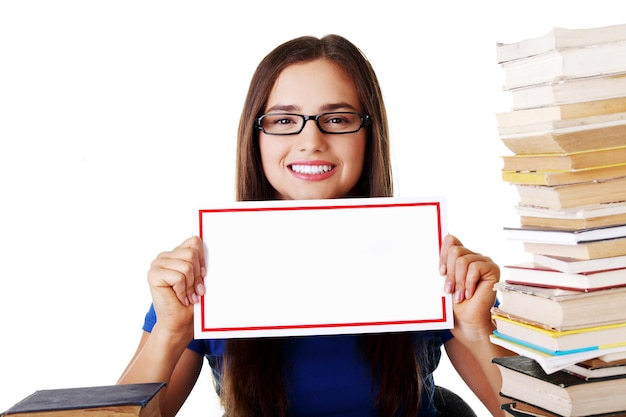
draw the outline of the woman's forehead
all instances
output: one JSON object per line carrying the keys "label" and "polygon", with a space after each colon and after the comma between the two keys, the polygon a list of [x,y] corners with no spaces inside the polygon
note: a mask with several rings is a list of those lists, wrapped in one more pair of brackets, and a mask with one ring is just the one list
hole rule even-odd
{"label": "woman's forehead", "polygon": [[275,109],[299,111],[310,109],[316,111],[330,111],[346,109],[361,111],[357,90],[352,79],[342,67],[328,60],[320,59],[308,62],[293,64],[285,68],[279,75],[270,92],[266,109]]}

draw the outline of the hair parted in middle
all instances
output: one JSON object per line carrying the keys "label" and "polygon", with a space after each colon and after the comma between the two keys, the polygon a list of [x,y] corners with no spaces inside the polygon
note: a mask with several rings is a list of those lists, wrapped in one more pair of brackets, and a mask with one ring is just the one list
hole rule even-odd
{"label": "hair parted in middle", "polygon": [[[305,36],[288,41],[275,48],[261,61],[252,77],[239,124],[237,146],[236,175],[236,200],[241,201],[256,201],[277,199],[276,192],[264,175],[259,146],[259,130],[255,129],[255,120],[263,114],[273,87],[281,72],[290,65],[323,59],[333,63],[343,70],[354,83],[363,113],[370,116],[371,122],[367,129],[367,145],[362,173],[350,197],[393,197],[393,185],[387,116],[378,79],[371,65],[363,53],[353,44],[343,37],[331,34],[320,38]],[[218,383],[222,404],[228,417],[253,416],[286,416],[290,413],[284,377],[289,365],[285,361],[281,338],[229,339],[225,347],[222,379]],[[425,369],[422,360],[433,360],[425,357],[426,347],[412,339],[409,333],[365,334],[357,337],[361,357],[369,366],[372,378],[372,389],[377,386],[376,405],[380,416],[414,416],[418,414]]]}
{"label": "hair parted in middle", "polygon": [[255,127],[255,119],[263,114],[271,91],[278,77],[285,68],[293,64],[304,63],[319,59],[325,59],[337,65],[353,80],[364,114],[369,115],[372,123],[368,129],[368,140],[363,171],[354,191],[354,197],[389,197],[393,195],[393,183],[390,157],[389,132],[386,112],[378,79],[371,65],[363,53],[353,44],[339,35],[328,35],[321,38],[306,36],[287,41],[270,52],[259,64],[251,80],[240,119],[238,133],[236,171],[236,197],[238,201],[255,200],[270,200],[276,198],[275,191],[263,174],[258,140],[259,132]]}

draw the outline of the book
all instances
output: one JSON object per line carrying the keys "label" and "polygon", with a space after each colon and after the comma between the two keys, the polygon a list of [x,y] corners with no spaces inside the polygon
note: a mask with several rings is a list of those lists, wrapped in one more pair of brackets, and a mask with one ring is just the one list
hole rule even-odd
{"label": "book", "polygon": [[[618,365],[622,365],[626,364],[626,352],[617,355],[607,355],[600,357],[589,359],[581,362],[580,364],[584,363],[586,367],[587,366],[593,368],[597,368],[608,367]],[[609,359],[608,356],[612,356]]]}
{"label": "book", "polygon": [[19,417],[108,417],[112,416],[121,417],[137,416],[142,417],[160,417],[159,400],[159,393],[166,383],[146,383],[142,384],[112,385],[39,390],[28,396],[0,415],[4,417],[14,416]]}
{"label": "book", "polygon": [[599,378],[604,378],[614,376],[626,376],[626,360],[609,362],[605,362],[601,365],[596,365],[597,360],[587,360],[566,367],[562,370],[583,379],[588,380]]}
{"label": "book", "polygon": [[575,133],[579,131],[592,131],[596,129],[622,125],[626,119],[626,112],[616,112],[618,113],[599,114],[595,115],[569,119],[541,121],[542,120],[534,120],[527,124],[504,126],[498,126],[497,129],[501,138],[522,137],[529,136],[531,137],[544,135],[549,132],[568,133]]}
{"label": "book", "polygon": [[503,127],[524,126],[538,123],[572,119],[578,119],[593,116],[604,115],[614,113],[626,112],[626,97],[622,96],[608,99],[592,101],[568,103],[549,106],[496,113],[497,122],[499,127]]}
{"label": "book", "polygon": [[503,181],[515,184],[544,185],[552,186],[553,185],[563,185],[601,180],[623,177],[626,176],[626,163],[620,164],[608,165],[572,170],[549,170],[527,171],[507,171],[503,170],[501,174]]}
{"label": "book", "polygon": [[519,203],[528,206],[534,206],[555,209],[572,208],[590,205],[595,205],[622,202],[626,201],[626,177],[620,177],[609,179],[579,183],[549,186],[544,185],[514,184],[516,188],[519,198]]}
{"label": "book", "polygon": [[523,401],[563,416],[586,416],[603,413],[620,412],[626,410],[626,396],[624,390],[626,379],[620,378],[605,378],[587,381],[562,371],[549,374],[543,371],[536,361],[522,356],[495,357],[492,361],[499,367],[502,378],[501,392],[505,396]]}
{"label": "book", "polygon": [[544,266],[548,268],[560,271],[566,273],[581,273],[593,271],[626,268],[626,256],[618,256],[603,258],[583,260],[572,258],[545,255],[540,253],[532,254],[532,261],[536,264]]}
{"label": "book", "polygon": [[603,166],[622,164],[626,161],[626,147],[611,148],[593,149],[585,151],[566,153],[538,154],[526,154],[508,155],[502,156],[503,164],[502,171],[533,171],[550,170],[554,171],[565,170],[573,170]]}
{"label": "book", "polygon": [[618,203],[610,203],[587,206],[580,206],[562,209],[555,209],[517,204],[515,208],[520,220],[521,226],[538,227],[548,227],[558,229],[581,229],[626,224],[626,202],[620,202]]}
{"label": "book", "polygon": [[492,319],[496,324],[498,334],[502,335],[513,340],[522,340],[526,343],[539,349],[548,351],[556,355],[596,349],[601,346],[626,344],[626,322],[604,325],[593,326],[562,330],[557,330],[544,326],[540,323],[493,314]]}
{"label": "book", "polygon": [[626,146],[626,113],[611,114],[574,119],[537,123],[530,125],[507,127],[499,127],[498,132],[501,142],[511,151],[515,154],[534,154],[567,153],[586,151],[605,148],[614,148]]}
{"label": "book", "polygon": [[498,64],[537,55],[552,51],[573,48],[579,48],[597,44],[617,42],[622,40],[626,40],[626,25],[620,24],[609,26],[573,29],[560,27],[554,27],[547,33],[543,35],[522,40],[517,42],[507,43],[500,42],[496,43],[496,59]]}
{"label": "book", "polygon": [[546,267],[532,262],[520,262],[522,263],[504,265],[505,275],[505,282],[533,286],[552,288],[558,288],[577,291],[590,291],[617,287],[626,286],[626,268],[575,273],[567,273],[552,269]]}
{"label": "book", "polygon": [[503,87],[505,90],[562,79],[605,75],[619,73],[626,71],[626,42],[613,42],[609,43],[598,44],[588,48],[574,48],[550,51],[545,53],[522,59],[504,62],[500,65],[504,68],[504,83]]}
{"label": "book", "polygon": [[525,252],[533,254],[540,254],[563,257],[567,257],[579,259],[594,259],[626,255],[626,238],[619,238],[615,239],[610,239],[587,242],[574,245],[546,243],[530,242],[523,242]]}
{"label": "book", "polygon": [[[553,413],[529,403],[525,402],[507,396],[500,394],[503,397],[513,402],[506,403],[501,405],[501,409],[503,410],[505,416],[518,417],[562,417],[561,415]],[[589,415],[586,417],[622,417],[626,416],[626,410],[622,412],[615,412]]]}
{"label": "book", "polygon": [[616,215],[602,216],[586,218],[570,219],[562,219],[547,217],[521,216],[519,220],[521,225],[531,227],[548,227],[556,229],[582,229],[598,227],[612,226],[626,223],[626,214],[618,214]]}
{"label": "book", "polygon": [[626,224],[619,225],[582,229],[558,229],[542,227],[531,227],[527,226],[515,227],[504,227],[503,229],[505,238],[513,240],[519,240],[528,242],[571,244],[574,245],[579,243],[616,238],[626,237]]}
{"label": "book", "polygon": [[626,311],[623,307],[626,303],[626,287],[618,287],[609,289],[588,291],[566,290],[561,288],[533,286],[529,285],[509,283],[505,281],[494,284],[494,290],[498,291],[500,304],[492,309],[494,313],[502,316],[539,323],[546,327],[558,330],[574,329],[588,326],[626,322]]}
{"label": "book", "polygon": [[503,410],[504,416],[509,417],[560,417],[559,415],[555,414],[543,409],[517,401],[514,399],[508,398],[514,402],[506,403],[501,405],[501,409]]}
{"label": "book", "polygon": [[595,350],[585,350],[567,354],[554,355],[554,353],[532,347],[523,341],[508,339],[499,334],[496,329],[490,336],[491,343],[495,344],[522,356],[535,360],[547,374],[549,374],[560,371],[567,367],[583,361],[607,355],[619,354],[621,355],[626,352],[626,345],[606,347],[601,347]]}
{"label": "book", "polygon": [[511,98],[513,110],[520,110],[530,108],[588,101],[593,101],[626,96],[626,74],[622,73],[609,76],[604,76],[577,78],[553,81],[535,85],[507,90]]}

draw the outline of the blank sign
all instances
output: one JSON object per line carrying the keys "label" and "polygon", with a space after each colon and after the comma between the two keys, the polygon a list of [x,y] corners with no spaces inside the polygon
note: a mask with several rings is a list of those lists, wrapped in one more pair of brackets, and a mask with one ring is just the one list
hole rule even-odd
{"label": "blank sign", "polygon": [[388,332],[452,328],[452,314],[450,297],[443,294],[443,279],[438,272],[438,258],[442,237],[445,233],[445,210],[443,198],[371,198],[328,200],[242,202],[199,210],[200,234],[205,245],[207,263],[206,294],[195,308],[195,338],[230,338]]}

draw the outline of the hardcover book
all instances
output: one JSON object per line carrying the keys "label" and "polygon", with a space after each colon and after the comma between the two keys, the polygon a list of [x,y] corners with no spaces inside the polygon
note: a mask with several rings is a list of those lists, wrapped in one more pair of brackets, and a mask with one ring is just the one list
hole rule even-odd
{"label": "hardcover book", "polygon": [[504,235],[506,239],[518,240],[528,242],[552,243],[569,244],[574,245],[580,243],[617,238],[626,237],[626,224],[610,226],[582,229],[571,229],[571,230],[525,226],[519,227],[503,227]]}
{"label": "hardcover book", "polygon": [[145,384],[111,385],[105,386],[82,387],[40,390],[25,398],[3,413],[0,416],[31,417],[121,417],[160,417],[158,394],[166,383],[147,383]]}
{"label": "hardcover book", "polygon": [[604,378],[591,381],[587,381],[562,371],[546,374],[535,360],[521,356],[498,357],[492,360],[500,370],[503,379],[501,391],[503,395],[529,403],[562,416],[587,416],[596,414],[621,412],[626,409],[626,396],[624,390],[626,379],[622,378]]}

